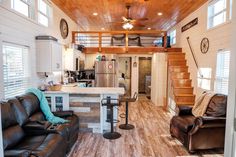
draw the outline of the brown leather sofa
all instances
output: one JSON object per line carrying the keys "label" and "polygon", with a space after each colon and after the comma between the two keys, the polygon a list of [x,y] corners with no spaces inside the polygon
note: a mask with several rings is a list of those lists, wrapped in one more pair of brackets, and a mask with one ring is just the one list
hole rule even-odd
{"label": "brown leather sofa", "polygon": [[69,151],[77,139],[78,135],[79,127],[79,121],[78,116],[74,115],[72,111],[68,111],[56,112],[55,115],[62,117],[66,119],[70,120],[70,122],[65,124],[54,125],[46,121],[44,116],[40,108],[38,99],[35,95],[31,94],[26,94],[13,99],[12,99],[7,102],[1,103],[2,123],[4,154],[6,157],[15,156],[24,156],[57,157],[65,157],[67,152]]}
{"label": "brown leather sofa", "polygon": [[192,114],[192,108],[187,106],[182,106],[178,107],[177,115],[172,118],[170,124],[170,132],[171,136],[176,138],[187,148],[189,152],[194,152],[197,150],[209,149],[220,148],[224,148],[225,130],[226,117],[227,95],[217,94],[211,100],[203,117],[194,117]]}

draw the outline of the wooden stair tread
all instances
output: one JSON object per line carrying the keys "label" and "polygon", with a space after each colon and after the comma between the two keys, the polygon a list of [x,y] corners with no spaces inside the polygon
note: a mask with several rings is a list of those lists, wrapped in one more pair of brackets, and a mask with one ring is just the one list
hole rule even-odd
{"label": "wooden stair tread", "polygon": [[195,96],[194,94],[175,94],[175,96],[182,97]]}
{"label": "wooden stair tread", "polygon": [[193,89],[193,87],[173,87],[176,89]]}
{"label": "wooden stair tread", "polygon": [[166,54],[171,55],[175,55],[178,54],[176,55],[180,54],[184,54],[186,53],[178,52],[169,52]]}
{"label": "wooden stair tread", "polygon": [[194,102],[184,102],[180,101],[182,102],[176,102],[176,105],[194,105]]}

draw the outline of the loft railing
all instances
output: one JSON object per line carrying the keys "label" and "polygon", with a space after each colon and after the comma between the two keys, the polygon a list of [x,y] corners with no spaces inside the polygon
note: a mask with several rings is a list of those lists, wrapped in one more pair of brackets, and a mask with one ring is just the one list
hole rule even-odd
{"label": "loft railing", "polygon": [[[73,31],[72,34],[72,43],[85,46],[85,50],[90,50],[86,53],[108,51],[117,52],[131,52],[129,51],[142,52],[153,52],[160,51],[164,52],[169,51],[166,49],[167,45],[167,32],[165,31],[156,31],[152,30],[148,31],[144,31],[140,30],[141,31]],[[174,50],[173,48],[173,51],[179,51],[179,49]]]}
{"label": "loft railing", "polygon": [[199,70],[199,66],[194,53],[190,42],[190,37],[185,38],[187,39],[188,45],[190,49],[193,59],[199,74],[202,79],[203,77],[203,76],[200,69]]}

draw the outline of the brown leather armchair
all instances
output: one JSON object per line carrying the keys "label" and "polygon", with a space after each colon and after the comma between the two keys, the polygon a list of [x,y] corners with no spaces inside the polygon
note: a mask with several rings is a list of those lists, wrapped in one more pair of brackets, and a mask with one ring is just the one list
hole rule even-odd
{"label": "brown leather armchair", "polygon": [[224,148],[225,130],[226,117],[227,97],[226,95],[216,94],[211,100],[208,105],[207,109],[204,116],[200,117],[194,117],[192,114],[192,108],[187,106],[179,106],[178,108],[177,115],[172,118],[170,124],[170,132],[171,136],[176,138],[187,148],[189,152],[195,152],[196,150],[209,149],[220,148]]}

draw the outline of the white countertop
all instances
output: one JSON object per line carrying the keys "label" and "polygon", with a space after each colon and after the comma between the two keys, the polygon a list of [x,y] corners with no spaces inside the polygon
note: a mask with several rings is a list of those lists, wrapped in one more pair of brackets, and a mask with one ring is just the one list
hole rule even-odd
{"label": "white countertop", "polygon": [[114,94],[123,95],[125,91],[124,92],[124,88],[116,87],[86,87],[82,88],[77,86],[71,85],[67,85],[62,87],[61,91],[45,91],[45,93],[50,94],[57,94],[55,93],[61,94],[65,93],[72,94]]}

